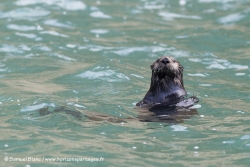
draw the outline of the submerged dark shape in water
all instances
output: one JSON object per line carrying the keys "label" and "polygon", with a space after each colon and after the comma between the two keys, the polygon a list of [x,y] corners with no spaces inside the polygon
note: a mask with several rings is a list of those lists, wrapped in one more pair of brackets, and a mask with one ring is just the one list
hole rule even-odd
{"label": "submerged dark shape in water", "polygon": [[46,115],[55,113],[59,112],[63,112],[67,114],[71,115],[76,118],[80,120],[81,120],[83,116],[81,112],[71,109],[66,106],[62,106],[53,110],[49,110],[49,107],[46,107],[38,110],[38,111],[41,116],[45,116]]}
{"label": "submerged dark shape in water", "polygon": [[191,117],[191,115],[197,114],[196,110],[191,107],[200,100],[194,96],[188,97],[183,83],[183,66],[177,61],[172,57],[164,56],[159,58],[150,66],[152,71],[151,84],[149,89],[145,96],[141,101],[135,105],[140,108],[144,108],[148,109],[151,113],[148,113],[146,117],[145,114],[139,114],[139,120],[141,117],[141,121],[147,121],[151,122],[160,121],[174,120],[174,119],[183,115]]}

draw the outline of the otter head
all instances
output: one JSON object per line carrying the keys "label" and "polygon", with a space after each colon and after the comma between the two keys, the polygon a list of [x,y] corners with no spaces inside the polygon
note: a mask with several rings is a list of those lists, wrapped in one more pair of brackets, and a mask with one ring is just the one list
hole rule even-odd
{"label": "otter head", "polygon": [[159,58],[150,66],[152,70],[152,79],[151,86],[156,87],[153,85],[160,83],[164,84],[162,85],[160,85],[164,88],[170,84],[167,83],[172,82],[177,85],[184,89],[183,82],[183,66],[177,61],[172,57],[166,56],[164,56]]}

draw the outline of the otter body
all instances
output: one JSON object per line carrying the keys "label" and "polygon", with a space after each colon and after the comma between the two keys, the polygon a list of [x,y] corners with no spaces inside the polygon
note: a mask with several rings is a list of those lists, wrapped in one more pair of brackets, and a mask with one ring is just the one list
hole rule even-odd
{"label": "otter body", "polygon": [[183,80],[183,69],[184,69],[182,65],[172,57],[164,56],[159,58],[150,66],[152,71],[151,84],[149,89],[143,100],[137,103],[136,106],[141,107],[151,107],[157,105],[163,106],[176,104],[184,100],[187,94],[184,87]]}
{"label": "otter body", "polygon": [[165,89],[161,89],[157,92],[153,90],[149,90],[145,96],[142,101],[152,103],[158,104],[163,103],[169,103],[174,102],[179,99],[182,99],[185,95],[186,97],[186,91],[182,88],[174,83],[171,83],[171,80],[168,84],[168,87]]}

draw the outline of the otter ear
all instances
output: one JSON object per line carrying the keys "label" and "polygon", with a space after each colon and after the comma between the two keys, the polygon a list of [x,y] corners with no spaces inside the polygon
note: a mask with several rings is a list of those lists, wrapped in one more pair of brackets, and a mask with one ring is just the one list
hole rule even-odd
{"label": "otter ear", "polygon": [[151,70],[153,70],[154,66],[154,64],[150,65]]}
{"label": "otter ear", "polygon": [[182,72],[184,68],[183,66],[179,64],[179,68],[180,68]]}

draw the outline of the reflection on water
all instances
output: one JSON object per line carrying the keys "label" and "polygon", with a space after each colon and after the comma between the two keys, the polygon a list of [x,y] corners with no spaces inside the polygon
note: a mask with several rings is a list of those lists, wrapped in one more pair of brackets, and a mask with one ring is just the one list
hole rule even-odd
{"label": "reflection on water", "polygon": [[174,109],[162,108],[164,109],[160,109],[152,111],[142,110],[139,112],[138,119],[143,122],[163,122],[171,124],[174,123],[174,124],[179,123],[183,123],[185,119],[186,120],[189,119],[194,115],[198,115],[198,113],[196,109],[185,109],[187,108],[179,109]]}
{"label": "reflection on water", "polygon": [[[154,1],[140,0],[133,1],[117,0],[98,1],[84,0],[16,0],[12,1],[2,0],[0,4],[1,31],[0,48],[0,126],[2,133],[0,144],[3,157],[22,157],[31,156],[39,158],[44,157],[104,157],[104,162],[12,162],[0,161],[1,166],[118,166],[181,166],[197,166],[205,162],[213,166],[247,166],[249,162],[250,135],[249,128],[250,77],[249,60],[250,32],[249,27],[250,13],[248,0],[202,0]],[[175,124],[169,124],[163,121],[158,122],[157,113],[135,109],[134,104],[140,100],[148,89],[151,75],[149,66],[154,60],[163,55],[169,55],[178,59],[184,67],[184,76],[185,88],[190,96],[195,95],[201,101],[189,111],[177,111],[178,115],[160,112],[164,119],[170,120]],[[153,120],[153,122],[138,121],[138,120]]]}

